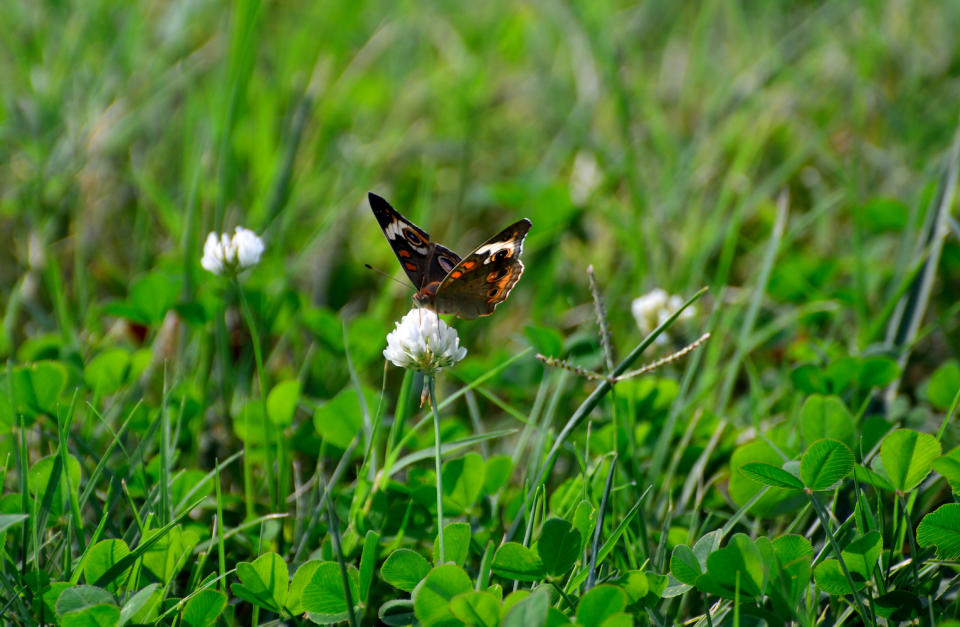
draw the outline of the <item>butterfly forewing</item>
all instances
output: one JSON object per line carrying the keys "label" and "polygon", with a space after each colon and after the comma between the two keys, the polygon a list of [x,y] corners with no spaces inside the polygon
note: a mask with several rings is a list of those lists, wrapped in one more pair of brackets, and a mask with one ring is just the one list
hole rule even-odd
{"label": "butterfly forewing", "polygon": [[460,260],[459,256],[444,247],[432,244],[429,234],[408,220],[397,211],[383,198],[370,192],[368,198],[372,210],[383,232],[402,267],[416,289],[420,289],[429,282],[442,280],[450,270],[443,265],[452,267]]}

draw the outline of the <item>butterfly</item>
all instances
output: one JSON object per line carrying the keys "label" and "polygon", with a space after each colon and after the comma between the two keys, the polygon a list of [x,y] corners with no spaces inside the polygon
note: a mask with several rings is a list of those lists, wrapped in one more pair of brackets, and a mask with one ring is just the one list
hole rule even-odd
{"label": "butterfly", "polygon": [[497,306],[505,300],[521,276],[524,267],[520,259],[524,240],[532,224],[526,217],[514,223],[486,241],[463,259],[446,247],[431,241],[428,234],[404,217],[380,196],[369,192],[368,198],[372,211],[403,269],[417,290],[413,298],[416,305],[433,310],[439,314],[452,314],[465,319],[471,319],[492,314]]}

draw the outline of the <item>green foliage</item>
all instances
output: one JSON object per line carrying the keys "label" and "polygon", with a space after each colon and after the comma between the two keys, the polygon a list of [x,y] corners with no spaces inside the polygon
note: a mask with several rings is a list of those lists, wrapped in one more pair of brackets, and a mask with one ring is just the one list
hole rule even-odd
{"label": "green foliage", "polygon": [[297,569],[292,578],[287,591],[287,600],[286,604],[287,608],[292,615],[299,615],[305,612],[303,605],[303,593],[305,588],[312,580],[314,576],[324,562],[320,560],[310,560],[301,564]]}
{"label": "green foliage", "polygon": [[[469,523],[451,523],[444,526],[444,555],[447,562],[452,562],[458,565],[462,566],[465,562],[468,556],[470,545],[471,533]],[[439,536],[434,540],[433,551],[433,560],[435,564],[439,564]]]}
{"label": "green foliage", "polygon": [[416,586],[430,570],[429,562],[418,553],[412,550],[400,548],[390,554],[381,567],[381,575],[386,582],[402,590],[409,592],[413,590]]}
{"label": "green foliage", "polygon": [[960,503],[949,503],[941,506],[936,510],[924,516],[917,528],[917,539],[919,546],[936,546],[938,559],[954,560],[960,557]]}
{"label": "green foliage", "polygon": [[932,461],[932,468],[946,479],[954,493],[960,493],[960,447],[956,447],[947,453]]}
{"label": "green foliage", "polygon": [[[363,426],[363,414],[355,390],[348,387],[339,392],[334,398],[321,404],[314,413],[313,422],[318,434],[328,443],[341,449],[346,449]],[[364,397],[368,407],[376,407],[375,396],[371,393],[365,392]]]}
{"label": "green foliage", "polygon": [[[61,363],[53,361],[40,361],[29,365],[19,366],[13,369],[7,385],[3,389],[6,401],[0,407],[6,406],[8,412],[12,407],[15,413],[27,420],[31,420],[42,413],[54,417],[59,399],[67,385],[68,371]],[[15,423],[13,417],[8,415],[3,421],[11,428]]]}
{"label": "green foliage", "polygon": [[927,393],[931,404],[938,409],[943,410],[950,408],[960,390],[960,363],[954,360],[941,365],[933,374],[928,384]]}
{"label": "green foliage", "polygon": [[122,539],[111,539],[98,542],[89,550],[84,566],[84,576],[87,582],[91,584],[99,582],[111,589],[116,589],[115,585],[111,587],[117,579],[125,575],[126,570],[117,573],[112,581],[101,581],[102,577],[112,569],[119,561],[130,553],[129,548]]}
{"label": "green foliage", "polygon": [[619,587],[611,585],[601,585],[589,590],[581,599],[578,605],[576,617],[577,623],[590,627],[598,627],[613,616],[621,612],[626,607],[627,596]]}
{"label": "green foliage", "polygon": [[516,542],[507,542],[498,548],[493,558],[492,569],[493,573],[505,578],[521,581],[537,581],[544,578],[546,572],[542,561],[536,552]]}
{"label": "green foliage", "polygon": [[842,442],[828,439],[821,439],[811,444],[801,458],[800,471],[800,476],[806,487],[812,490],[829,490],[853,471],[855,460],[852,452]]}
{"label": "green foliage", "polygon": [[[737,505],[742,506],[758,495],[762,489],[754,478],[759,470],[761,475],[776,476],[778,481],[787,483],[789,487],[775,487],[764,492],[751,510],[760,515],[781,513],[797,509],[801,503],[797,498],[794,490],[795,482],[775,471],[771,471],[770,467],[779,469],[784,461],[781,451],[764,441],[756,440],[745,444],[737,448],[730,457],[730,466],[738,471],[731,474],[729,490],[730,496]],[[746,474],[740,470],[747,464],[767,464],[763,467],[747,466]]]}
{"label": "green foliage", "polygon": [[85,366],[83,375],[85,383],[93,390],[96,396],[104,396],[112,394],[119,390],[126,381],[130,370],[131,358],[129,353],[124,349],[113,349],[100,354],[94,358]]}
{"label": "green foliage", "polygon": [[840,441],[849,447],[854,444],[855,428],[852,417],[840,398],[835,396],[812,395],[806,399],[800,413],[800,423],[801,431],[806,442],[812,443],[820,439],[827,438]]}
{"label": "green foliage", "polygon": [[503,455],[498,456],[493,456],[486,460],[483,474],[484,478],[482,494],[487,495],[496,495],[508,482],[513,470],[513,461],[510,457]]}
{"label": "green foliage", "polygon": [[267,414],[274,425],[285,426],[291,424],[300,396],[300,383],[295,380],[288,380],[276,384],[271,390],[267,398]]}
{"label": "green foliage", "polygon": [[[154,583],[146,586],[135,593],[124,603],[120,614],[119,625],[124,625],[128,622],[141,622],[149,618],[152,611],[159,602],[159,584]],[[213,605],[205,612],[210,615],[219,603],[219,608],[214,615],[219,615],[226,603],[221,603],[207,595],[205,599]],[[221,599],[225,602],[225,595],[219,593]]]}
{"label": "green foliage", "polygon": [[745,476],[757,482],[771,487],[791,489],[800,489],[805,486],[798,478],[786,471],[771,464],[760,462],[749,462],[739,466],[739,472]]}
{"label": "green foliage", "polygon": [[58,597],[56,606],[57,614],[62,617],[68,614],[85,611],[90,608],[113,604],[114,600],[111,594],[104,589],[89,585],[84,586],[80,585],[64,590]]}
{"label": "green foliage", "polygon": [[442,469],[444,496],[444,511],[454,515],[465,513],[474,505],[484,486],[485,474],[485,464],[483,459],[478,453],[470,453],[463,457],[445,462]]}
{"label": "green foliage", "polygon": [[772,546],[768,538],[761,538],[755,542],[743,534],[735,534],[726,547],[712,552],[707,559],[707,577],[702,581],[698,581],[698,586],[705,591],[731,598],[738,592],[745,597],[757,597],[764,594],[768,579]]}
{"label": "green foliage", "polygon": [[500,624],[499,617],[499,601],[493,593],[482,591],[484,592],[468,592],[459,594],[450,600],[450,610],[455,618],[468,625],[476,625],[480,627],[494,627]]}
{"label": "green foliage", "polygon": [[28,518],[28,515],[24,514],[2,514],[0,517],[0,532],[2,532],[9,528],[22,522]]}
{"label": "green foliage", "polygon": [[[852,593],[852,589],[847,580],[840,563],[837,559],[829,558],[818,564],[815,570],[815,580],[818,588],[830,595],[846,595]],[[860,591],[867,583],[862,580],[855,583],[856,589]]]}
{"label": "green foliage", "polygon": [[[265,609],[279,613],[285,605],[289,583],[289,574],[286,564],[280,556],[275,553],[268,553],[261,556],[251,563],[245,562],[238,563],[236,569],[240,583],[231,584],[231,590],[235,596]],[[312,587],[308,583],[306,591]],[[315,575],[311,583],[317,579]]]}
{"label": "green foliage", "polygon": [[126,300],[109,303],[105,309],[113,315],[146,325],[155,325],[162,321],[167,311],[173,307],[178,297],[181,288],[177,277],[155,272],[143,276],[134,281],[130,287]]}
{"label": "green foliage", "polygon": [[144,542],[154,540],[143,556],[142,565],[153,576],[159,581],[165,584],[171,581],[184,565],[186,558],[191,554],[199,539],[198,533],[195,529],[185,528],[181,526],[175,526],[166,530],[159,529],[148,531],[144,536]]}
{"label": "green foliage", "polygon": [[579,558],[582,545],[581,533],[565,520],[557,518],[552,518],[544,522],[536,546],[536,550],[543,564],[546,574],[554,577],[566,574]]}
{"label": "green foliage", "polygon": [[[483,3],[214,2],[42,3],[14,0],[0,18],[0,251],[0,611],[4,624],[241,626],[277,624],[587,626],[702,624],[954,624],[959,615],[953,563],[960,558],[960,313],[955,290],[960,270],[953,177],[960,167],[955,101],[959,7],[953,3]],[[384,195],[429,237],[463,256],[513,220],[531,219],[522,277],[494,315],[473,321],[449,318],[468,357],[436,375],[437,439],[424,375],[384,364],[385,339],[422,285],[410,284],[363,199],[369,190]],[[267,245],[260,262],[235,276],[214,276],[200,264],[205,239],[243,225]],[[484,272],[439,288],[458,301],[489,277]],[[364,263],[401,280],[403,288],[363,268]]]}
{"label": "green foliage", "polygon": [[227,601],[227,596],[218,590],[204,589],[199,591],[187,601],[181,614],[184,625],[191,627],[209,627],[213,625],[226,607]]}
{"label": "green foliage", "polygon": [[901,429],[891,433],[883,440],[880,455],[886,475],[890,478],[893,488],[902,492],[915,488],[929,473],[933,463],[941,454],[941,445],[932,435],[905,429]]}
{"label": "green foliage", "polygon": [[433,568],[414,590],[412,596],[415,614],[420,623],[426,626],[457,624],[456,618],[451,610],[451,601],[455,596],[471,591],[471,582],[467,575],[460,567],[453,564],[445,564]]}
{"label": "green foliage", "polygon": [[549,593],[543,588],[539,588],[532,594],[525,590],[515,592],[506,599],[501,608],[502,626],[507,627],[519,627],[529,625],[546,625],[549,619],[550,599]]}
{"label": "green foliage", "polygon": [[[316,568],[303,590],[301,599],[302,607],[312,621],[319,624],[330,624],[345,621],[348,616],[348,608],[342,574],[339,565],[334,562],[321,562]],[[357,612],[361,607],[355,603],[359,596],[358,579],[359,575],[356,568],[348,565],[347,578],[349,583],[351,598],[355,604],[353,611]]]}

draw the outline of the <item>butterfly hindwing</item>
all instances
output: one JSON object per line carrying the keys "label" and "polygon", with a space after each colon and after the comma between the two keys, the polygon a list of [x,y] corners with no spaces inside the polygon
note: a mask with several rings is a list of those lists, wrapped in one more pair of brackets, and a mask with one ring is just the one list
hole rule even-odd
{"label": "butterfly hindwing", "polygon": [[492,314],[496,307],[505,300],[521,276],[524,267],[520,259],[524,240],[532,225],[528,219],[522,219],[506,228],[480,246],[462,260],[449,272],[436,290],[434,305],[437,313],[451,313],[465,319],[471,319]]}
{"label": "butterfly hindwing", "polygon": [[[434,251],[430,263],[425,284],[443,280],[456,266],[461,260],[460,256],[447,248],[438,244],[434,244]],[[417,286],[418,288],[423,286]]]}

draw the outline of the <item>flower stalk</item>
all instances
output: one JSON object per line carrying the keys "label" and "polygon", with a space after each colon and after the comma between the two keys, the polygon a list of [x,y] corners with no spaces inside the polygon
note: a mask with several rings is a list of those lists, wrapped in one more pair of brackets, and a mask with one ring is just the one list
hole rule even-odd
{"label": "flower stalk", "polygon": [[425,376],[425,382],[428,390],[434,425],[435,439],[435,461],[438,533],[437,538],[439,549],[439,565],[445,564],[445,552],[442,497],[443,493],[441,451],[441,440],[438,409],[435,393],[435,378],[433,374]]}
{"label": "flower stalk", "polygon": [[[264,446],[265,451],[268,492],[271,506],[274,510],[279,510],[277,490],[274,484],[273,473],[274,460],[273,453],[273,432],[267,411],[267,389],[259,336],[252,313],[245,295],[237,277],[233,275],[240,298],[242,311],[252,340],[259,387],[263,430],[265,439]],[[245,431],[245,448],[250,438],[250,431]]]}

